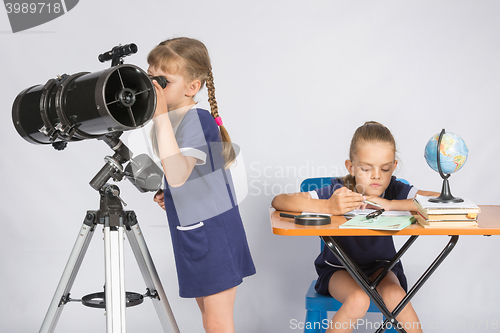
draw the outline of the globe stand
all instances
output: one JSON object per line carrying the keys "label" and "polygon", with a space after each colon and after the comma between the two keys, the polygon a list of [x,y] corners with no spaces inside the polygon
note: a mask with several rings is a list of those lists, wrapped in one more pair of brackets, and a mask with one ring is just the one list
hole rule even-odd
{"label": "globe stand", "polygon": [[440,160],[440,150],[442,138],[445,133],[445,129],[442,129],[439,138],[436,151],[437,151],[437,164],[440,176],[443,180],[443,184],[441,193],[439,197],[429,199],[430,202],[441,203],[456,203],[465,201],[461,198],[454,197],[451,193],[448,178],[452,175],[450,174],[445,175],[442,171]]}

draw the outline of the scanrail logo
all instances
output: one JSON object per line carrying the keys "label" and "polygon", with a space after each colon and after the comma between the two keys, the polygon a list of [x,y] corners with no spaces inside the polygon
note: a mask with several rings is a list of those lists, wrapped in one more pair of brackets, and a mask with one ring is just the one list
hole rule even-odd
{"label": "scanrail logo", "polygon": [[65,14],[72,9],[78,4],[79,0],[20,0],[4,0],[5,6],[13,33],[19,32],[25,30],[38,26],[57,18]]}

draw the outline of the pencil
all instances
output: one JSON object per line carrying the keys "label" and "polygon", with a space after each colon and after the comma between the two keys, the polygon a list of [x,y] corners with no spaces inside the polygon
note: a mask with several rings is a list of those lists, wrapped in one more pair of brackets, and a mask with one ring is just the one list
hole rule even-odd
{"label": "pencil", "polygon": [[365,200],[362,202],[379,208],[381,208],[383,207],[378,204],[374,202],[366,200]]}

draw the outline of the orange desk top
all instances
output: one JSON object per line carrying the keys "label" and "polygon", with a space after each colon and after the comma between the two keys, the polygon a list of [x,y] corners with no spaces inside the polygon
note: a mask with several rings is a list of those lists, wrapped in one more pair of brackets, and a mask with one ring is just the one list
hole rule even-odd
{"label": "orange desk top", "polygon": [[[270,212],[271,222],[274,234],[288,236],[363,236],[386,235],[484,235],[500,235],[500,205],[480,205],[481,211],[478,216],[478,223],[479,227],[469,228],[424,228],[418,224],[414,224],[400,231],[387,231],[363,229],[340,229],[339,225],[343,224],[347,220],[342,216],[332,216],[331,225],[321,226],[304,226],[295,224],[292,218],[283,218],[279,216],[280,211],[276,211],[271,207]],[[290,213],[294,215],[299,213]]]}

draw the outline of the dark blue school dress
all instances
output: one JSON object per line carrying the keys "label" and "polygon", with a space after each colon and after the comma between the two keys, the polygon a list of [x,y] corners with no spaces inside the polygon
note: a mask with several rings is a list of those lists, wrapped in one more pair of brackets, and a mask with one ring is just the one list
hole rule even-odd
{"label": "dark blue school dress", "polygon": [[190,109],[175,129],[176,140],[183,155],[195,157],[198,161],[186,183],[179,187],[170,187],[165,179],[164,199],[171,235],[179,283],[179,293],[181,297],[191,298],[211,295],[239,285],[244,277],[255,274],[255,268],[251,257],[232,182],[230,172],[223,167],[222,147],[218,126],[209,112],[202,109]]}
{"label": "dark blue school dress", "polygon": [[[346,251],[368,277],[379,269],[386,266],[396,253],[393,241],[392,236],[344,236],[336,238]],[[315,287],[318,293],[325,295],[329,295],[328,286],[330,279],[334,272],[340,269],[344,269],[342,265],[326,245],[315,261],[316,270],[318,274],[317,282]],[[388,187],[381,197],[391,200],[398,199],[396,200],[408,199],[415,191],[414,187],[401,182],[393,176]],[[331,185],[316,190],[319,199],[326,199],[330,198],[334,191],[344,185],[340,179],[334,178]],[[399,261],[392,270],[395,274],[404,290],[407,291],[407,283],[401,262]]]}

